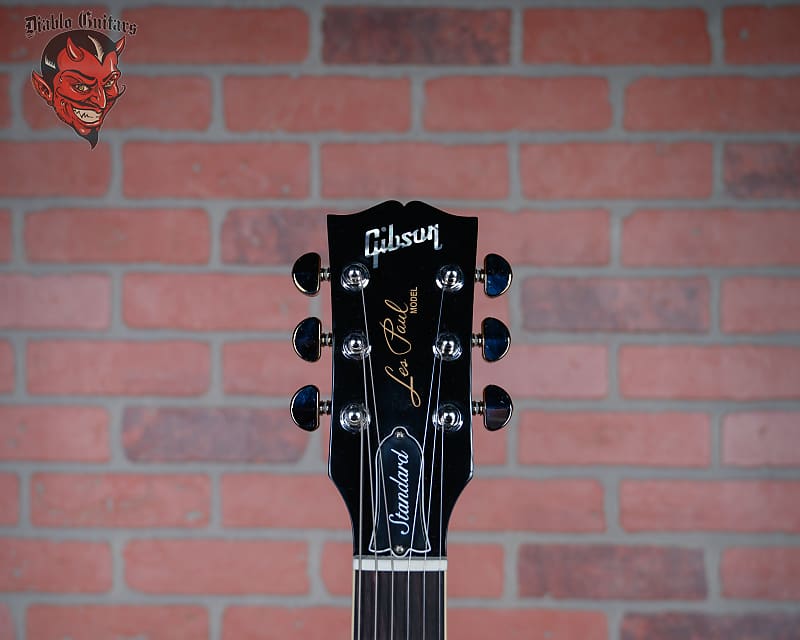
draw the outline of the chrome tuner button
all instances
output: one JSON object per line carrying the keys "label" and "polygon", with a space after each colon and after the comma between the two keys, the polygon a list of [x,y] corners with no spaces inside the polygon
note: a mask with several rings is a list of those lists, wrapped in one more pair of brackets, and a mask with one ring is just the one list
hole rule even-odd
{"label": "chrome tuner button", "polygon": [[319,390],[315,385],[306,385],[297,391],[292,398],[290,404],[290,413],[293,421],[297,426],[306,431],[314,431],[320,426],[320,415],[331,413],[330,402],[326,400],[320,401]]}
{"label": "chrome tuner button", "polygon": [[463,416],[459,408],[455,405],[451,403],[442,403],[438,408],[434,416],[434,423],[438,428],[442,428],[448,432],[458,431],[463,425]]}
{"label": "chrome tuner button", "polygon": [[321,258],[319,254],[313,252],[304,254],[296,260],[292,268],[292,279],[297,289],[306,295],[313,296],[318,294],[320,289],[320,282],[326,280],[330,279],[330,270],[321,266]]}
{"label": "chrome tuner button", "polygon": [[370,277],[369,269],[360,263],[353,263],[343,268],[340,280],[342,287],[348,291],[362,291],[368,285]]}
{"label": "chrome tuner button", "polygon": [[511,417],[513,410],[513,404],[510,397],[506,391],[500,387],[495,385],[487,385],[483,391],[483,401],[473,402],[472,411],[473,415],[482,415],[486,429],[490,431],[495,431],[500,429],[508,423]]}
{"label": "chrome tuner button", "polygon": [[317,318],[313,317],[309,317],[300,322],[293,331],[292,338],[292,342],[295,353],[304,360],[310,362],[315,362],[320,359],[323,346],[330,346],[332,343],[332,334],[322,332],[321,321]]}
{"label": "chrome tuner button", "polygon": [[476,269],[475,274],[476,281],[483,283],[485,292],[488,297],[498,297],[507,291],[511,284],[513,275],[510,264],[501,256],[497,254],[487,254],[484,260],[483,268]]}
{"label": "chrome tuner button", "polygon": [[464,275],[461,269],[458,265],[444,265],[438,271],[436,277],[436,283],[438,287],[448,292],[456,292],[463,288],[464,282]]}
{"label": "chrome tuner button", "polygon": [[485,361],[490,362],[494,362],[499,360],[507,354],[511,343],[510,331],[502,321],[492,317],[486,317],[481,324],[481,333],[472,335],[472,345],[475,347],[480,346],[482,350],[482,355]]}
{"label": "chrome tuner button", "polygon": [[439,335],[434,343],[433,350],[435,355],[445,361],[453,361],[459,358],[462,353],[462,349],[459,338],[454,333],[444,332]]}
{"label": "chrome tuner button", "polygon": [[370,416],[366,407],[360,403],[350,403],[341,410],[339,415],[340,421],[340,425],[346,430],[352,433],[359,433],[364,429],[368,427],[370,423]]}
{"label": "chrome tuner button", "polygon": [[342,352],[345,357],[352,360],[364,360],[369,354],[371,350],[371,345],[369,345],[366,335],[361,331],[354,331],[346,335],[342,343]]}

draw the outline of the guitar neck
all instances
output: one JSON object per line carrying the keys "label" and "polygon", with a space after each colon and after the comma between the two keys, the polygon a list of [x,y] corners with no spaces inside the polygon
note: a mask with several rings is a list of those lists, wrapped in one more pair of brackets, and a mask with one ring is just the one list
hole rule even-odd
{"label": "guitar neck", "polygon": [[[444,561],[432,560],[415,560],[410,563],[406,560],[378,560],[378,570],[375,570],[375,559],[366,557],[361,563],[360,571],[358,561],[354,561],[353,600],[353,640],[446,640],[446,565]],[[426,570],[420,570],[424,563]]]}
{"label": "guitar neck", "polygon": [[331,328],[326,332],[319,317],[304,318],[292,333],[293,350],[306,361],[319,361],[324,346],[332,349],[332,397],[324,401],[317,386],[307,384],[295,393],[289,406],[294,424],[310,432],[320,427],[322,414],[330,414],[329,475],[346,505],[353,531],[353,640],[446,640],[446,542],[449,521],[457,500],[473,475],[472,415],[482,415],[485,428],[493,432],[507,424],[514,408],[507,392],[495,385],[485,386],[480,401],[472,396],[472,347],[479,348],[484,361],[495,362],[507,353],[511,337],[504,323],[490,316],[481,321],[480,333],[474,333],[472,323],[475,283],[480,282],[490,299],[503,294],[511,284],[512,270],[506,259],[490,252],[476,268],[478,217],[452,215],[421,202],[388,201],[355,214],[327,216],[329,267],[324,267],[319,253],[306,253],[294,262],[291,279],[303,294],[318,295],[322,282],[330,282]]}

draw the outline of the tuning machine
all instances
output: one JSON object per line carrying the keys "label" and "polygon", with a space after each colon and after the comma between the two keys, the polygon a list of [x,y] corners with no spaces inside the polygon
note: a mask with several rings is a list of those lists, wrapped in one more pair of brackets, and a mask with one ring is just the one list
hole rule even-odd
{"label": "tuning machine", "polygon": [[321,321],[315,317],[308,317],[299,323],[294,330],[292,336],[292,342],[295,353],[304,360],[310,362],[315,362],[320,359],[323,346],[331,346],[333,338],[331,333],[326,333],[322,331]]}
{"label": "tuning machine", "polygon": [[330,414],[331,410],[331,402],[328,400],[320,400],[319,389],[314,385],[306,385],[298,390],[291,399],[290,406],[290,411],[292,419],[297,426],[306,431],[315,431],[320,425],[320,415],[325,414]]}
{"label": "tuning machine", "polygon": [[513,275],[511,267],[507,260],[497,254],[491,253],[486,255],[482,268],[477,268],[475,272],[475,280],[484,284],[484,290],[487,296],[492,298],[500,296],[507,291],[511,284]]}
{"label": "tuning machine", "polygon": [[300,256],[295,262],[292,268],[292,278],[297,289],[306,295],[313,296],[319,294],[321,281],[326,281],[330,279],[330,269],[322,267],[321,261],[321,257],[318,253],[312,252]]}
{"label": "tuning machine", "polygon": [[481,346],[483,359],[488,362],[495,362],[501,359],[508,353],[511,341],[510,331],[502,321],[492,317],[486,317],[481,324],[481,333],[472,335],[472,343],[473,347]]}
{"label": "tuning machine", "polygon": [[472,406],[472,411],[473,415],[483,415],[484,425],[488,431],[495,431],[500,429],[508,423],[511,417],[513,410],[513,403],[508,393],[503,389],[496,385],[487,385],[483,390],[483,397],[482,401],[473,401]]}

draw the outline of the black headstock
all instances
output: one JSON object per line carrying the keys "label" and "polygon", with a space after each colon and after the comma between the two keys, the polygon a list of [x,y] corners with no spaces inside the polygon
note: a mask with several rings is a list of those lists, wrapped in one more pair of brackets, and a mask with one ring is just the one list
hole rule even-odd
{"label": "black headstock", "polygon": [[316,387],[303,387],[291,401],[292,419],[308,431],[318,427],[320,413],[331,413],[329,474],[345,501],[353,524],[355,554],[403,557],[416,554],[444,557],[448,521],[457,498],[472,476],[472,415],[483,414],[485,426],[493,431],[507,424],[513,408],[509,396],[499,387],[489,385],[478,402],[471,398],[471,346],[479,347],[487,362],[504,357],[511,339],[507,328],[493,317],[483,320],[479,334],[471,332],[475,281],[483,282],[486,295],[498,296],[509,287],[512,270],[503,258],[491,253],[476,270],[477,218],[454,216],[423,203],[389,201],[356,214],[327,216],[330,268],[324,269],[317,254],[307,254],[296,261],[292,276],[299,289],[310,296],[319,291],[321,281],[330,280],[332,317],[331,333],[324,332],[318,319],[304,319],[292,335],[296,352],[306,360],[316,361],[323,345],[333,348],[333,391],[330,402],[321,401]]}

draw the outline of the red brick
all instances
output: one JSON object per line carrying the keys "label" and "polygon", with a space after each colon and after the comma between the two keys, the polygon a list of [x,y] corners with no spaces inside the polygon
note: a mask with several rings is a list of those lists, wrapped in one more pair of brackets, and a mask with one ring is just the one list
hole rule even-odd
{"label": "red brick", "polygon": [[778,143],[752,144],[725,144],[723,160],[723,174],[726,190],[730,195],[743,199],[758,198],[800,198],[800,144],[782,144]]}
{"label": "red brick", "polygon": [[125,197],[138,198],[177,197],[196,198],[263,198],[267,197],[300,198],[307,196],[309,187],[309,150],[307,144],[286,142],[252,143],[138,142],[126,142],[123,151],[124,173],[123,189]]}
{"label": "red brick", "polygon": [[206,392],[210,382],[210,353],[208,344],[186,341],[164,341],[150,342],[128,341],[76,341],[43,340],[29,342],[27,350],[27,384],[29,392],[35,394],[77,395],[86,394],[109,395],[198,395]]}
{"label": "red brick", "polygon": [[228,212],[221,229],[221,248],[222,260],[227,263],[260,265],[265,264],[281,264],[290,265],[302,254],[313,251],[322,254],[327,254],[326,215],[330,209],[284,209],[235,209]]}
{"label": "red brick", "polygon": [[648,278],[644,279],[576,278],[528,278],[523,282],[522,293],[523,328],[530,331],[613,331],[704,332],[709,329],[709,282],[704,278]]}
{"label": "red brick", "polygon": [[703,76],[683,78],[660,78],[648,77],[637,79],[627,87],[625,97],[625,128],[630,130],[681,131],[795,131],[800,130],[800,77],[786,78],[756,78],[744,76]]}
{"label": "red brick", "polygon": [[[609,213],[602,209],[581,210],[538,211],[464,210],[456,212],[465,215],[475,215],[479,217],[478,250],[479,261],[487,253],[502,250],[503,255],[514,264],[529,264],[545,266],[574,265],[608,265],[609,255]],[[324,211],[317,209],[235,209],[229,212],[222,226],[222,258],[224,262],[240,264],[291,264],[302,254],[313,250],[323,255],[323,262],[327,265],[327,246],[325,214],[333,212],[327,206]]]}
{"label": "red brick", "polygon": [[323,60],[328,64],[489,65],[509,63],[510,57],[510,12],[506,10],[480,10],[419,7],[409,8],[356,7],[352,6],[336,7],[328,6],[325,10],[323,25]]}
{"label": "red brick", "polygon": [[800,413],[792,412],[767,411],[763,412],[746,412],[729,414],[723,417],[722,444],[722,460],[724,464],[748,467],[766,466],[771,467],[785,467],[800,466]]}
{"label": "red brick", "polygon": [[23,142],[1,141],[0,146],[0,195],[5,197],[24,196],[46,197],[51,196],[65,197],[76,196],[92,197],[105,195],[110,185],[111,161],[109,147],[101,143],[91,150],[87,141],[41,142],[27,141]]}
{"label": "red brick", "polygon": [[[512,324],[510,313],[511,300],[510,296],[502,296],[499,298],[490,298],[483,293],[483,284],[477,284],[475,290],[474,303],[472,315],[476,331],[479,330],[480,321],[484,318],[489,316],[494,317],[504,322],[508,327]],[[479,256],[478,263],[482,267],[483,259],[487,252],[481,252],[479,247],[478,256]],[[518,263],[513,263],[516,269]],[[477,363],[474,359],[472,363]],[[504,256],[506,252],[502,252]]]}
{"label": "red brick", "polygon": [[608,352],[605,346],[588,344],[562,345],[529,345],[516,342],[500,365],[489,366],[478,362],[473,372],[473,389],[477,392],[487,384],[499,384],[515,398],[604,398],[608,391]]}
{"label": "red brick", "polygon": [[448,145],[418,142],[394,142],[381,144],[359,143],[326,143],[321,149],[322,195],[333,198],[375,197],[414,198],[502,199],[508,196],[509,180],[508,157],[505,145],[496,144]]}
{"label": "red brick", "polygon": [[489,252],[499,252],[514,265],[558,266],[607,265],[610,259],[609,232],[610,226],[608,210],[600,209],[539,211],[527,210],[514,212],[494,211],[462,211],[466,215],[479,215],[478,254],[479,261]]}
{"label": "red brick", "polygon": [[297,541],[258,540],[188,539],[134,540],[125,545],[124,554],[126,583],[134,590],[154,594],[186,594],[231,595],[260,594],[291,595],[305,594],[308,590],[308,551],[306,543]]}
{"label": "red brick", "polygon": [[538,144],[522,145],[520,152],[520,170],[523,194],[528,198],[541,199],[648,198],[703,198],[712,195],[712,151],[711,144],[696,142],[660,143],[651,142],[631,143],[578,142],[559,144]]}
{"label": "red brick", "polygon": [[94,640],[98,638],[146,638],[150,640],[207,640],[209,633],[208,613],[204,607],[192,605],[96,605],[88,604],[76,605],[32,604],[27,607],[26,631],[28,640],[61,640],[68,637],[72,640]]}
{"label": "red brick", "polygon": [[21,3],[15,6],[3,7],[0,11],[0,33],[5,34],[0,45],[0,60],[10,62],[26,60],[36,60],[38,69],[38,62],[41,58],[42,52],[47,43],[55,34],[45,32],[29,38],[26,33],[25,26],[25,17],[34,15],[49,19],[52,13],[57,20],[60,13],[66,18],[72,18],[73,28],[77,28],[77,18],[81,10],[90,10],[96,15],[101,15],[108,9],[101,6],[83,6],[74,10],[61,4],[47,5],[41,5]]}
{"label": "red brick", "polygon": [[800,482],[775,480],[705,481],[679,480],[622,480],[620,487],[620,517],[622,526],[628,531],[717,531],[740,532],[800,532]]}
{"label": "red brick", "polygon": [[800,615],[778,612],[730,614],[715,614],[688,612],[670,612],[651,614],[628,614],[623,618],[621,640],[675,640],[693,638],[701,638],[705,640],[795,640],[800,622]]}
{"label": "red brick", "polygon": [[[223,372],[223,385],[226,393],[240,395],[282,395],[293,394],[299,387],[308,384],[315,384],[323,391],[331,388],[331,367],[330,350],[324,350],[322,359],[312,365],[301,360],[294,353],[288,335],[286,340],[278,341],[242,341],[223,344],[222,360]],[[302,315],[297,314],[295,318],[302,319]],[[280,367],[274,365],[278,362],[282,363]]]}
{"label": "red brick", "polygon": [[273,330],[293,328],[308,310],[308,300],[299,294],[288,277],[269,275],[217,274],[135,273],[125,275],[123,282],[123,317],[128,326],[148,329],[163,328],[176,328],[188,330]]}
{"label": "red brick", "polygon": [[721,291],[721,326],[723,331],[731,333],[765,333],[788,332],[800,330],[800,279],[743,277],[723,280]]}
{"label": "red brick", "polygon": [[559,640],[608,640],[606,614],[601,611],[592,611],[520,608],[516,609],[492,609],[480,607],[459,608],[451,607],[447,614],[448,635],[459,640],[485,640],[489,638],[501,638],[505,640],[529,640],[536,639]]}
{"label": "red brick", "polygon": [[473,418],[473,450],[474,464],[479,468],[490,465],[505,465],[507,461],[507,452],[509,447],[508,440],[508,430],[503,430],[499,432],[490,432],[482,427],[482,417]]}
{"label": "red brick", "polygon": [[573,532],[605,531],[603,489],[599,482],[593,480],[571,479],[533,480],[514,478],[479,478],[471,482],[456,505],[449,531],[463,530],[506,531]]}
{"label": "red brick", "polygon": [[27,538],[0,538],[0,591],[8,592],[85,593],[103,593],[109,591],[112,585],[112,558],[110,544],[103,542],[61,541]]}
{"label": "red brick", "polygon": [[711,436],[710,419],[706,414],[670,412],[656,413],[597,413],[526,411],[521,415],[518,442],[519,461],[524,464],[541,465],[578,465],[585,466],[608,465],[621,465],[663,467],[708,467],[711,462]]}
{"label": "red brick", "polygon": [[703,266],[742,266],[793,265],[800,264],[800,211],[765,210],[757,211],[711,210],[638,210],[623,220],[622,247],[622,261],[627,266],[675,266],[680,267]]}
{"label": "red brick", "polygon": [[800,397],[800,348],[789,347],[744,345],[674,346],[625,345],[620,348],[619,355],[620,390],[623,395],[630,398],[665,398],[746,400],[792,398]]}
{"label": "red brick", "polygon": [[209,520],[211,487],[209,477],[202,475],[166,475],[37,473],[32,476],[31,507],[31,520],[36,526],[55,527],[126,527],[130,528],[181,527],[198,527],[207,525]]}
{"label": "red brick", "polygon": [[800,62],[800,42],[797,37],[797,29],[800,22],[800,7],[795,5],[770,7],[762,6],[740,6],[728,7],[723,10],[723,30],[726,62],[736,64],[746,64],[795,63]]}
{"label": "red brick", "polygon": [[[225,121],[231,131],[251,131],[256,130],[297,132],[335,130],[344,132],[407,131],[411,122],[411,82],[405,78],[374,78],[350,76],[306,76],[296,77],[282,76],[229,76],[224,79]],[[257,109],[253,109],[254,104],[260,105]]]}
{"label": "red brick", "polygon": [[110,460],[109,432],[110,416],[106,409],[98,407],[62,406],[37,406],[0,406],[0,460],[55,462],[104,462]]}
{"label": "red brick", "polygon": [[448,131],[498,131],[521,130],[583,131],[603,130],[611,126],[611,107],[609,101],[607,79],[598,77],[538,78],[511,76],[451,76],[428,80],[425,86],[424,126],[429,130]]}
{"label": "red brick", "polygon": [[12,228],[13,224],[10,211],[5,210],[0,210],[0,262],[10,262],[13,255],[13,247]]}
{"label": "red brick", "polygon": [[643,600],[704,600],[707,595],[703,550],[648,546],[580,545],[545,545],[523,544],[520,549],[518,570],[519,592],[522,597],[601,600],[608,599]]}
{"label": "red brick", "polygon": [[[198,131],[207,129],[211,121],[211,85],[208,78],[197,76],[141,76],[125,74],[124,61],[128,51],[127,46],[122,58],[120,84],[125,86],[125,91],[103,123],[103,129],[133,129],[142,128],[167,131],[193,130]],[[27,87],[23,94],[23,111],[26,122],[35,130],[62,128],[63,124],[37,94]],[[139,44],[136,39],[128,39],[131,48]]]}
{"label": "red brick", "polygon": [[[500,598],[503,592],[503,547],[493,544],[452,544],[448,544],[447,592],[448,598]],[[351,596],[353,582],[353,545],[349,542],[326,542],[323,548],[321,571],[324,584],[330,594],[336,596]]]}
{"label": "red brick", "polygon": [[70,329],[101,330],[109,327],[111,313],[111,284],[109,276],[95,274],[45,275],[0,274],[0,329]]}
{"label": "red brick", "polygon": [[725,549],[722,554],[720,569],[723,595],[729,598],[779,600],[800,600],[800,548],[792,547],[772,547],[766,548],[740,547]]}
{"label": "red brick", "polygon": [[9,76],[6,74],[0,74],[0,127],[7,128],[11,123],[11,110],[9,86]]}
{"label": "red brick", "polygon": [[13,347],[9,341],[0,340],[0,393],[13,392],[15,385],[15,357]]}
{"label": "red brick", "polygon": [[19,479],[17,475],[13,473],[0,473],[0,525],[16,525],[19,521]]}
{"label": "red brick", "polygon": [[17,636],[15,630],[13,617],[9,605],[4,603],[0,603],[0,637],[7,638],[7,640],[15,640]]}
{"label": "red brick", "polygon": [[[223,524],[227,527],[241,527],[351,530],[345,505],[331,481],[324,475],[226,474],[221,479],[221,506]],[[271,496],[268,501],[263,500],[265,495]],[[310,498],[313,502],[313,507],[309,502]]]}
{"label": "red brick", "polygon": [[126,407],[123,413],[122,442],[127,458],[135,462],[205,462],[294,463],[301,458],[309,442],[308,436],[299,430],[287,428],[287,414],[285,409],[181,407],[160,408],[140,407]]}
{"label": "red brick", "polygon": [[32,262],[105,263],[134,263],[151,262],[167,264],[206,264],[210,254],[210,234],[208,214],[201,209],[50,209],[27,214],[25,218],[25,240],[27,256]]}
{"label": "red brick", "polygon": [[495,544],[482,544],[450,543],[448,546],[447,597],[462,598],[501,598],[504,590],[504,551],[502,546]]}
{"label": "red brick", "polygon": [[271,64],[301,62],[306,59],[309,43],[309,23],[307,15],[301,10],[294,8],[271,9],[147,7],[127,10],[122,13],[123,19],[135,22],[139,28],[131,43],[130,50],[125,50],[124,61],[134,63],[174,63],[193,64],[238,63]]}
{"label": "red brick", "polygon": [[559,63],[589,65],[647,64],[656,65],[679,64],[703,64],[711,61],[711,48],[705,11],[698,9],[594,9],[575,8],[571,9],[528,9],[524,15],[524,40],[523,61],[530,63],[544,64]]}
{"label": "red brick", "polygon": [[281,606],[265,607],[232,605],[225,609],[222,620],[222,640],[283,640],[287,638],[296,637],[306,640],[324,640],[349,637],[351,633],[351,610],[348,606],[339,608],[318,606],[295,608]]}

